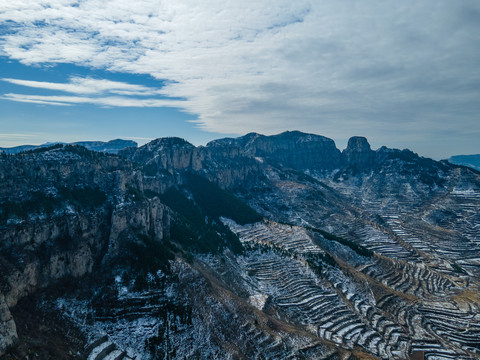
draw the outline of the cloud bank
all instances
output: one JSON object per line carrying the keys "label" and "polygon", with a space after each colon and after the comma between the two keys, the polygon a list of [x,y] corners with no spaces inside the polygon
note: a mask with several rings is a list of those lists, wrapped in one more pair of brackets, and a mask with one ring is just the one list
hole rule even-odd
{"label": "cloud bank", "polygon": [[198,115],[197,125],[204,130],[227,133],[244,133],[250,131],[273,133],[289,128],[312,131],[338,138],[353,134],[368,134],[372,138],[420,140],[423,135],[432,138],[465,133],[480,135],[477,115],[480,111],[480,4],[477,0],[372,1],[281,0],[243,1],[138,0],[134,2],[123,0],[19,0],[0,3],[0,54],[29,65],[38,64],[66,63],[118,72],[148,74],[167,83],[159,90],[128,84],[121,85],[105,80],[89,84],[89,79],[72,78],[69,84],[38,83],[15,79],[3,80],[26,86],[72,92],[81,96],[48,98],[37,95],[4,94],[4,98],[21,101],[73,104],[90,99],[90,103],[107,106],[121,106],[118,100],[124,96],[161,96],[165,99],[145,99],[129,98],[131,102],[139,101],[138,106],[177,106],[185,111]]}

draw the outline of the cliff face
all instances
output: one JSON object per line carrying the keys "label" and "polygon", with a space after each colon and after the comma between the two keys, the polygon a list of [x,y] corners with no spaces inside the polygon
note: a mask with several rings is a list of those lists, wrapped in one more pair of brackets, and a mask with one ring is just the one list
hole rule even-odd
{"label": "cliff face", "polygon": [[126,150],[134,152],[129,157],[132,161],[144,164],[154,165],[159,169],[163,169],[171,173],[175,170],[181,170],[193,167],[192,166],[192,157],[195,147],[191,144],[182,139],[173,137],[171,138],[163,138],[155,140],[141,147],[135,151],[128,149]]}
{"label": "cliff face", "polygon": [[[0,158],[0,176],[3,184],[0,190],[0,344],[0,354],[17,341],[15,322],[9,311],[21,299],[38,290],[68,277],[77,278],[91,272],[98,264],[114,256],[120,240],[133,238],[133,234],[151,234],[159,241],[168,233],[169,217],[164,205],[156,198],[136,198],[135,194],[143,191],[142,177],[134,170],[130,163],[117,157],[97,154],[78,147],[58,147],[41,151]],[[149,185],[157,188],[158,180]]]}
{"label": "cliff face", "polygon": [[5,301],[3,294],[0,293],[0,356],[3,354],[5,350],[13,345],[18,341],[18,337],[15,323],[8,306]]}
{"label": "cliff face", "polygon": [[254,133],[235,139],[221,139],[210,142],[207,146],[217,148],[233,146],[237,146],[242,149],[243,153],[256,157],[262,157],[281,164],[284,166],[300,169],[331,170],[340,166],[340,151],[336,148],[333,140],[322,136],[311,134],[307,134],[296,131],[292,131],[272,136],[266,136]]}
{"label": "cliff face", "polygon": [[2,350],[16,341],[17,337],[14,324],[14,319],[9,316],[9,309],[15,306],[19,300],[39,289],[50,285],[67,277],[80,277],[92,271],[95,264],[101,257],[106,243],[106,237],[108,233],[108,218],[105,213],[100,210],[90,214],[74,214],[57,216],[41,220],[31,220],[26,224],[4,225],[1,232],[6,241],[2,243],[2,253],[0,257],[0,265],[2,270],[0,304],[0,319],[4,322],[0,326],[8,329],[8,333],[4,333]]}
{"label": "cliff face", "polygon": [[182,139],[178,138],[161,138],[153,141],[137,149],[129,149],[119,153],[132,161],[142,165],[147,171],[149,175],[158,176],[165,172],[173,176],[178,183],[183,180],[178,176],[180,171],[188,171],[201,172],[205,176],[223,188],[234,188],[240,185],[245,185],[248,178],[253,177],[258,173],[259,163],[252,157],[244,153],[243,149],[236,145],[230,146],[218,146],[196,147]]}
{"label": "cliff face", "polygon": [[360,168],[365,169],[371,168],[375,161],[375,152],[371,150],[370,145],[366,138],[357,136],[349,139],[347,147],[342,153],[341,157],[343,162],[344,163],[351,166],[356,166]]}
{"label": "cliff face", "polygon": [[325,137],[311,134],[305,134],[295,131],[293,132],[286,132],[275,136],[265,137],[259,137],[254,141],[247,145],[247,151],[254,152],[256,156],[263,156],[268,157],[288,167],[292,167],[300,169],[307,169],[330,170],[340,166],[340,153],[332,140]]}
{"label": "cliff face", "polygon": [[113,260],[117,254],[118,256],[119,244],[122,241],[132,241],[139,235],[150,236],[159,241],[167,236],[170,225],[170,217],[166,208],[156,196],[155,198],[139,203],[118,204],[113,211],[111,218],[108,240],[108,251],[103,261]]}

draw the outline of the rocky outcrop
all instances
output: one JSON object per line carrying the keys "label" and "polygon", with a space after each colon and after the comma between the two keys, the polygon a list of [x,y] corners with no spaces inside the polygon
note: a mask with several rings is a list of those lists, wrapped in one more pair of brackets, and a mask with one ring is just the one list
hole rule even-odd
{"label": "rocky outcrop", "polygon": [[230,146],[209,146],[205,147],[201,146],[197,147],[180,138],[161,138],[153,141],[137,149],[129,148],[119,154],[137,163],[142,164],[148,175],[159,176],[166,173],[171,175],[179,182],[183,181],[179,173],[183,171],[191,171],[200,172],[210,180],[216,183],[223,188],[234,188],[237,186],[246,184],[247,179],[254,177],[258,172],[259,162],[252,157],[245,154],[242,148],[236,145]]}
{"label": "rocky outcrop", "polygon": [[165,207],[156,196],[155,198],[138,203],[117,204],[112,214],[109,239],[108,252],[103,261],[110,260],[118,254],[119,244],[122,241],[135,239],[139,234],[152,237],[156,240],[162,240],[167,236],[170,225],[170,217],[166,205]]}
{"label": "rocky outcrop", "polygon": [[0,356],[4,350],[10,347],[16,343],[18,339],[18,337],[15,323],[8,307],[5,301],[4,297],[0,292]]}
{"label": "rocky outcrop", "polygon": [[124,152],[120,152],[120,155],[127,157],[133,161],[142,164],[154,165],[159,169],[165,170],[173,174],[173,170],[184,170],[192,167],[192,157],[195,146],[180,138],[172,137],[167,138],[162,138],[154,140],[136,150],[134,149],[128,149]]}
{"label": "rocky outcrop", "polygon": [[19,300],[39,289],[50,285],[67,277],[77,278],[91,272],[105,248],[108,231],[108,222],[104,212],[100,211],[96,213],[64,215],[38,221],[30,221],[26,224],[20,225],[3,226],[0,232],[3,241],[0,259],[1,276],[0,309],[0,354],[16,342],[15,324],[9,309],[15,306]]}
{"label": "rocky outcrop", "polygon": [[[169,214],[157,198],[136,203],[129,203],[116,206],[109,220],[108,213],[102,212],[87,214],[75,214],[31,223],[27,226],[11,226],[1,232],[8,241],[9,245],[3,244],[0,262],[2,272],[0,300],[0,354],[8,347],[14,344],[16,340],[15,324],[9,310],[21,299],[39,289],[50,285],[67,277],[77,278],[92,272],[96,264],[104,259],[105,261],[114,257],[118,249],[118,242],[131,239],[137,234],[153,235],[155,239],[161,240],[169,230]],[[108,256],[104,256],[108,248]],[[20,236],[15,239],[15,233]]]}
{"label": "rocky outcrop", "polygon": [[246,151],[254,151],[255,155],[268,157],[286,166],[302,169],[309,169],[328,170],[333,169],[339,166],[340,157],[340,153],[333,140],[322,136],[292,131],[269,137],[259,137],[249,144]]}
{"label": "rocky outcrop", "polygon": [[375,161],[375,152],[371,149],[370,145],[365,137],[356,136],[350,138],[348,142],[347,148],[342,152],[342,161],[347,165],[351,166],[355,166],[359,168],[366,169],[371,168]]}
{"label": "rocky outcrop", "polygon": [[334,141],[328,138],[321,136],[312,134],[308,134],[297,131],[288,131],[277,135],[267,136],[251,133],[236,139],[222,139],[213,141],[207,144],[207,147],[219,148],[229,146],[237,146],[241,147],[244,153],[256,157],[261,157],[288,167],[300,169],[329,170],[336,168],[340,165],[340,152],[336,147]]}
{"label": "rocky outcrop", "polygon": [[[0,355],[16,341],[15,323],[9,311],[24,297],[66,278],[78,278],[92,272],[101,262],[108,250],[116,250],[118,241],[134,234],[148,234],[159,240],[168,232],[169,218],[165,207],[156,196],[150,199],[143,197],[143,175],[134,170],[129,161],[118,157],[94,153],[79,147],[65,147],[61,146],[26,154],[4,156],[0,160],[0,176],[2,180],[0,197]],[[160,178],[147,184],[159,192]]]}

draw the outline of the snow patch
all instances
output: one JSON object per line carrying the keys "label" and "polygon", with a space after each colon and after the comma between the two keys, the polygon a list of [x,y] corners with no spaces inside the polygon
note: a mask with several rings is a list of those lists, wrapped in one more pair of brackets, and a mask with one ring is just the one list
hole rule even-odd
{"label": "snow patch", "polygon": [[268,298],[268,295],[264,294],[258,293],[257,294],[251,295],[249,298],[249,303],[253,306],[262,311]]}

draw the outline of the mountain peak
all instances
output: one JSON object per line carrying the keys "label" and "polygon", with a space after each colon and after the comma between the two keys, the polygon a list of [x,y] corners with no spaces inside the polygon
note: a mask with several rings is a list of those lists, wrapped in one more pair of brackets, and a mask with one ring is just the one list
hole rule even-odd
{"label": "mountain peak", "polygon": [[354,136],[349,139],[347,147],[342,153],[342,157],[343,161],[350,165],[365,167],[372,165],[375,159],[375,152],[371,150],[370,145],[365,137],[358,136]]}
{"label": "mountain peak", "polygon": [[158,138],[148,143],[141,147],[142,148],[150,150],[167,148],[176,147],[183,147],[192,148],[196,147],[184,139],[183,138],[175,137],[161,137],[163,138]]}
{"label": "mountain peak", "polygon": [[354,136],[349,139],[346,151],[366,152],[371,151],[371,149],[370,145],[365,137],[359,136]]}

